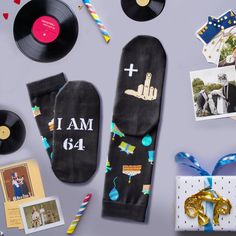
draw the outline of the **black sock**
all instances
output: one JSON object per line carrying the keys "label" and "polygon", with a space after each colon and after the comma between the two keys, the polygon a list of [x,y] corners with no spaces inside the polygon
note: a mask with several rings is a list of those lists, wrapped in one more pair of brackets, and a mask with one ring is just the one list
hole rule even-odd
{"label": "black sock", "polygon": [[166,63],[166,54],[161,44],[156,38],[148,36],[138,36],[128,43],[123,50],[120,66],[116,97],[114,108],[111,140],[109,152],[109,156],[106,167],[106,176],[103,203],[103,216],[121,217],[143,222],[145,218],[151,186],[152,171],[155,154],[155,147],[157,131],[160,117],[161,101]]}
{"label": "black sock", "polygon": [[56,98],[55,109],[55,125],[53,141],[54,141],[53,150],[54,157],[52,164],[52,168],[55,174],[61,181],[75,183],[85,182],[93,175],[97,167],[97,156],[99,132],[100,108],[100,99],[97,91],[92,84],[82,81],[71,81],[66,84],[58,94]]}
{"label": "black sock", "polygon": [[34,82],[27,84],[27,86],[31,102],[33,114],[36,120],[40,133],[42,137],[42,140],[44,147],[47,151],[50,161],[53,157],[52,150],[53,127],[54,107],[55,102],[55,98],[58,92],[64,85],[67,81],[63,73],[53,76]]}

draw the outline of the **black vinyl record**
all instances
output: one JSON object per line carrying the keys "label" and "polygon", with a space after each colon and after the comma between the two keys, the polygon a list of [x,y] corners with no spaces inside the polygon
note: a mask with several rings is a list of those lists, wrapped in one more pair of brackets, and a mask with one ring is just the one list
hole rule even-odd
{"label": "black vinyl record", "polygon": [[2,110],[0,110],[0,154],[8,154],[14,152],[20,148],[24,142],[26,132],[24,124],[20,117],[14,113],[10,111]]}
{"label": "black vinyl record", "polygon": [[121,3],[123,10],[128,17],[136,21],[147,21],[152,19],[156,17],[161,13],[164,8],[165,4],[165,0],[121,0]]}
{"label": "black vinyl record", "polygon": [[23,6],[18,13],[15,19],[14,26],[14,37],[18,47],[26,56],[33,60],[41,62],[50,62],[58,60],[68,54],[73,47],[77,39],[79,28],[77,18],[66,4],[57,0],[32,0]]}

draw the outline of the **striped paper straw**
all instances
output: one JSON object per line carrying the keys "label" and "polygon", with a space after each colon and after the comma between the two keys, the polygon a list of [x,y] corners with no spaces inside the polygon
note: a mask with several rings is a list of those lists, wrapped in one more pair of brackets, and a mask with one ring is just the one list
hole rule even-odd
{"label": "striped paper straw", "polygon": [[73,234],[78,224],[81,219],[82,215],[83,215],[90,200],[92,196],[91,192],[90,194],[87,194],[87,195],[84,199],[80,207],[78,212],[75,217],[75,218],[71,223],[67,231],[67,234]]}
{"label": "striped paper straw", "polygon": [[91,0],[83,0],[83,1],[87,8],[90,14],[95,21],[100,30],[102,34],[104,39],[105,39],[106,43],[109,43],[110,39],[111,39],[109,34],[100,18],[97,14],[94,7],[93,6],[90,1]]}

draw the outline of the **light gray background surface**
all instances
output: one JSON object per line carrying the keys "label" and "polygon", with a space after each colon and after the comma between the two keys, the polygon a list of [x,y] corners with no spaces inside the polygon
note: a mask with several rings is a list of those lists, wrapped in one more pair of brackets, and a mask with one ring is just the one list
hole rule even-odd
{"label": "light gray background surface", "polygon": [[[112,39],[109,45],[106,45],[97,28],[85,8],[78,10],[78,5],[82,5],[81,0],[66,0],[73,10],[78,18],[80,29],[79,38],[71,53],[58,62],[47,64],[34,62],[27,58],[18,50],[13,38],[12,30],[14,18],[20,7],[14,4],[12,0],[0,0],[0,108],[14,111],[21,116],[25,123],[27,131],[25,143],[20,150],[10,155],[0,157],[0,166],[32,158],[37,160],[40,167],[46,195],[50,196],[59,195],[66,224],[64,226],[37,233],[34,236],[41,235],[47,236],[56,235],[61,236],[66,235],[66,229],[74,216],[85,194],[89,192],[95,193],[93,199],[75,235],[86,236],[123,236],[163,235],[167,236],[180,235],[198,235],[202,233],[175,233],[174,229],[175,215],[175,175],[192,175],[191,171],[176,167],[174,156],[179,151],[187,151],[196,155],[204,167],[208,170],[212,169],[217,159],[223,155],[236,151],[236,121],[229,119],[195,122],[193,111],[190,86],[189,71],[213,67],[207,63],[201,52],[203,44],[194,37],[195,32],[206,20],[209,15],[218,16],[230,9],[234,10],[235,0],[167,0],[165,8],[160,16],[151,21],[142,23],[132,21],[123,13],[119,0],[94,0],[95,7],[111,33]],[[101,211],[105,170],[105,166],[110,139],[110,128],[121,50],[126,43],[139,34],[145,34],[154,36],[160,39],[166,51],[168,59],[162,115],[158,137],[157,150],[157,158],[153,180],[153,193],[150,201],[149,222],[144,224],[129,222],[125,220],[105,219],[101,217]],[[25,84],[60,72],[64,72],[69,80],[87,80],[95,84],[101,95],[103,116],[101,130],[101,138],[100,142],[101,150],[100,160],[97,171],[94,177],[88,184],[80,185],[73,185],[62,183],[56,178],[51,170],[49,160],[40,140],[40,136],[34,119],[32,115],[30,103]],[[24,231],[6,228],[5,217],[3,205],[4,199],[0,191],[0,229],[8,236],[24,235]],[[2,11],[8,11],[10,15],[7,22],[2,17]],[[221,173],[235,174],[236,170],[231,167]],[[28,1],[23,0],[22,5]]]}

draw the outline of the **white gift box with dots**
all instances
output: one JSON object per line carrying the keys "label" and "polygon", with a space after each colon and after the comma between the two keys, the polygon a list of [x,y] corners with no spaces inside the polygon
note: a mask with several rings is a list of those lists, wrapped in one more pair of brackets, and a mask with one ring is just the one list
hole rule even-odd
{"label": "white gift box with dots", "polygon": [[[198,177],[192,176],[177,176],[176,179],[176,231],[204,231],[204,226],[199,226],[198,221],[198,217],[194,218],[190,218],[189,216],[185,214],[185,210],[184,206],[186,199],[198,193],[205,188],[205,180],[208,178],[203,176]],[[219,225],[214,225],[212,221],[213,217],[209,217],[212,223],[214,231],[236,231],[236,176],[212,176],[212,188],[216,193],[225,198],[229,200],[232,206],[230,214],[226,215],[219,215]]]}

